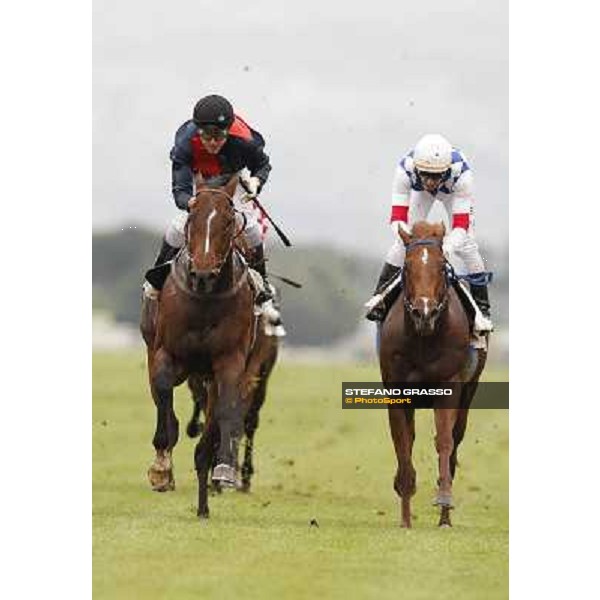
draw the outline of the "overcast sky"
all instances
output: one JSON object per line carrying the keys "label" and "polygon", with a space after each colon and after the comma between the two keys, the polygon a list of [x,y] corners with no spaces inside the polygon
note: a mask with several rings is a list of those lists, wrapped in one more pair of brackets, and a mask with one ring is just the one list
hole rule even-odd
{"label": "overcast sky", "polygon": [[423,133],[441,132],[470,159],[476,178],[476,209],[477,237],[501,247],[508,241],[508,5],[506,1],[445,0],[341,3],[310,0],[291,2],[273,0],[233,1],[95,0],[94,9],[93,228],[101,230],[137,223],[163,230],[176,210],[170,194],[170,164],[168,156],[176,128],[190,116],[195,101],[206,93],[227,95],[241,115],[265,136],[274,171],[261,198],[294,242],[325,240],[380,257],[390,244],[389,216],[391,183],[396,163]]}

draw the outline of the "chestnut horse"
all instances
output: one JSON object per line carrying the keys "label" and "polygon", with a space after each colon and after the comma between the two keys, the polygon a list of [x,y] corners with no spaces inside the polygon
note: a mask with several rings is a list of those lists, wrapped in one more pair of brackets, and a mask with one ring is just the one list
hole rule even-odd
{"label": "chestnut horse", "polygon": [[[439,472],[438,489],[434,504],[440,506],[439,526],[451,526],[450,511],[452,507],[452,485],[457,462],[457,449],[464,436],[469,408],[486,360],[486,352],[482,350],[476,352],[470,349],[470,322],[456,291],[449,281],[449,268],[442,250],[442,243],[445,232],[445,225],[419,222],[414,225],[411,235],[401,230],[399,234],[406,248],[402,291],[382,324],[379,354],[382,381],[387,384],[394,382],[453,384],[454,394],[433,402]],[[401,499],[401,526],[411,527],[410,501],[416,490],[416,472],[412,462],[412,449],[415,436],[414,408],[390,408],[387,412],[398,465],[393,487]]]}
{"label": "chestnut horse", "polygon": [[150,387],[157,411],[157,423],[153,442],[157,455],[147,474],[153,489],[160,492],[174,489],[172,451],[178,439],[178,423],[173,406],[173,389],[191,376],[207,384],[208,390],[206,426],[195,450],[195,464],[198,480],[198,517],[208,517],[207,484],[208,474],[217,453],[211,479],[226,485],[235,485],[238,446],[242,433],[246,409],[242,392],[246,367],[255,334],[254,291],[249,281],[247,264],[235,249],[234,243],[241,230],[237,224],[232,198],[238,178],[234,176],[223,188],[200,187],[190,212],[185,229],[185,246],[175,259],[158,301],[144,299],[141,328],[147,347]]}

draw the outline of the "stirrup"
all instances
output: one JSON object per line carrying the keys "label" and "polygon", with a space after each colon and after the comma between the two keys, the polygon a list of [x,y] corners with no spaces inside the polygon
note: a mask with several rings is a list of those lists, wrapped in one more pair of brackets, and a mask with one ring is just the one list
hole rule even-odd
{"label": "stirrup", "polygon": [[379,292],[363,305],[367,310],[365,317],[367,320],[375,322],[382,322],[386,316],[387,312],[386,308],[384,304],[384,299]]}
{"label": "stirrup", "polygon": [[150,282],[144,281],[142,288],[144,297],[151,300],[155,300],[159,298],[160,291],[155,288]]}
{"label": "stirrup", "polygon": [[269,337],[286,337],[287,333],[282,323],[274,324],[267,322],[264,328],[265,335]]}
{"label": "stirrup", "polygon": [[478,333],[489,333],[493,331],[494,327],[492,322],[490,318],[485,316],[479,311],[475,314],[474,325],[474,330]]}
{"label": "stirrup", "polygon": [[281,324],[281,315],[279,311],[275,307],[273,303],[273,299],[270,298],[260,303],[261,313],[266,317],[268,321],[274,325]]}
{"label": "stirrup", "polygon": [[489,347],[489,332],[484,332],[482,333],[474,330],[471,335],[469,344],[472,348],[476,350],[481,349],[487,352]]}

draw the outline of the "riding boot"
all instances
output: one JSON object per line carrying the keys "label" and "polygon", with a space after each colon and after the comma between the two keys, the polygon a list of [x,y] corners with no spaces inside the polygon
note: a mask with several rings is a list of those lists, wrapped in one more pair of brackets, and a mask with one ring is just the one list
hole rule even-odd
{"label": "riding boot", "polygon": [[[150,269],[146,274],[146,279],[143,284],[143,292],[145,296],[151,299],[155,299],[158,298],[159,293],[165,278],[166,278],[167,271],[163,272],[158,270]],[[167,263],[177,255],[179,248],[173,247],[163,238],[161,247],[154,263],[154,268],[155,268]]]}
{"label": "riding boot", "polygon": [[154,264],[154,266],[158,266],[167,262],[173,259],[176,255],[179,250],[180,249],[172,246],[163,238],[161,247]]}
{"label": "riding boot", "polygon": [[471,285],[470,288],[472,296],[481,312],[484,318],[482,319],[476,319],[475,329],[480,332],[488,332],[493,330],[493,326],[491,318],[490,304],[487,285]]}
{"label": "riding boot", "polygon": [[264,255],[264,244],[260,244],[253,249],[252,261],[249,266],[260,274],[263,280],[264,285],[264,289],[260,291],[255,300],[257,305],[263,305],[269,301],[273,301],[273,295],[270,284],[267,277],[266,268],[266,261]]}
{"label": "riding boot", "polygon": [[[397,298],[401,289],[401,285],[398,285],[378,303],[370,309],[365,318],[369,320],[383,322],[389,310],[394,302]],[[374,297],[381,293],[385,286],[389,282],[401,272],[402,268],[390,264],[385,262],[374,292]]]}
{"label": "riding boot", "polygon": [[266,269],[266,261],[264,255],[264,246],[261,244],[253,249],[253,253],[251,267],[259,273],[263,279],[264,287],[257,295],[255,302],[257,308],[267,319],[266,333],[270,336],[282,337],[287,335],[281,318],[281,314],[277,306],[275,306],[275,290],[268,280]]}

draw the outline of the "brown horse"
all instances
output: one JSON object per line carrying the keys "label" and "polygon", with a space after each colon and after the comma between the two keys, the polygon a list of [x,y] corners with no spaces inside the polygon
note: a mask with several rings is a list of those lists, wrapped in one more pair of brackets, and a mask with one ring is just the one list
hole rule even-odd
{"label": "brown horse", "polygon": [[246,366],[255,335],[254,292],[249,282],[247,265],[234,248],[234,241],[240,233],[232,200],[237,181],[235,176],[222,188],[200,187],[185,226],[185,246],[175,259],[158,301],[144,300],[141,329],[147,345],[150,387],[157,411],[157,423],[153,442],[157,454],[148,474],[153,489],[159,491],[174,489],[172,451],[178,439],[178,423],[173,407],[173,388],[192,376],[208,385],[207,415],[206,426],[195,450],[195,466],[198,478],[198,517],[208,517],[207,480],[215,452],[216,458],[212,479],[226,485],[236,485],[237,452],[246,410],[242,390]]}
{"label": "brown horse", "polygon": [[[456,291],[449,282],[447,263],[442,250],[442,242],[445,232],[444,225],[417,222],[410,235],[402,230],[399,234],[406,247],[402,292],[390,310],[381,328],[379,356],[382,381],[387,384],[394,382],[453,384],[453,395],[433,402],[436,436],[435,443],[439,461],[438,493],[434,503],[441,507],[439,526],[451,526],[450,511],[452,507],[452,484],[457,462],[457,449],[464,436],[469,408],[481,373],[485,364],[486,354],[482,349],[474,359],[469,346],[470,336],[470,322]],[[388,412],[390,427],[398,464],[393,487],[401,499],[401,526],[411,527],[410,499],[416,490],[416,474],[412,461],[412,451],[415,435],[414,408],[390,408]]]}
{"label": "brown horse", "polygon": [[[240,490],[246,492],[250,491],[251,479],[254,472],[253,458],[254,436],[259,424],[259,414],[266,398],[268,381],[277,359],[279,346],[279,338],[265,333],[267,325],[267,317],[261,316],[258,326],[256,340],[251,351],[242,386],[242,394],[244,398],[244,403],[248,408],[244,422],[245,443],[244,452],[244,459],[241,469],[241,481]],[[189,437],[196,437],[204,428],[200,421],[201,412],[206,410],[208,391],[203,382],[198,377],[189,377],[188,382],[194,403],[193,412],[186,429]],[[220,492],[220,484],[215,484],[216,489]]]}

